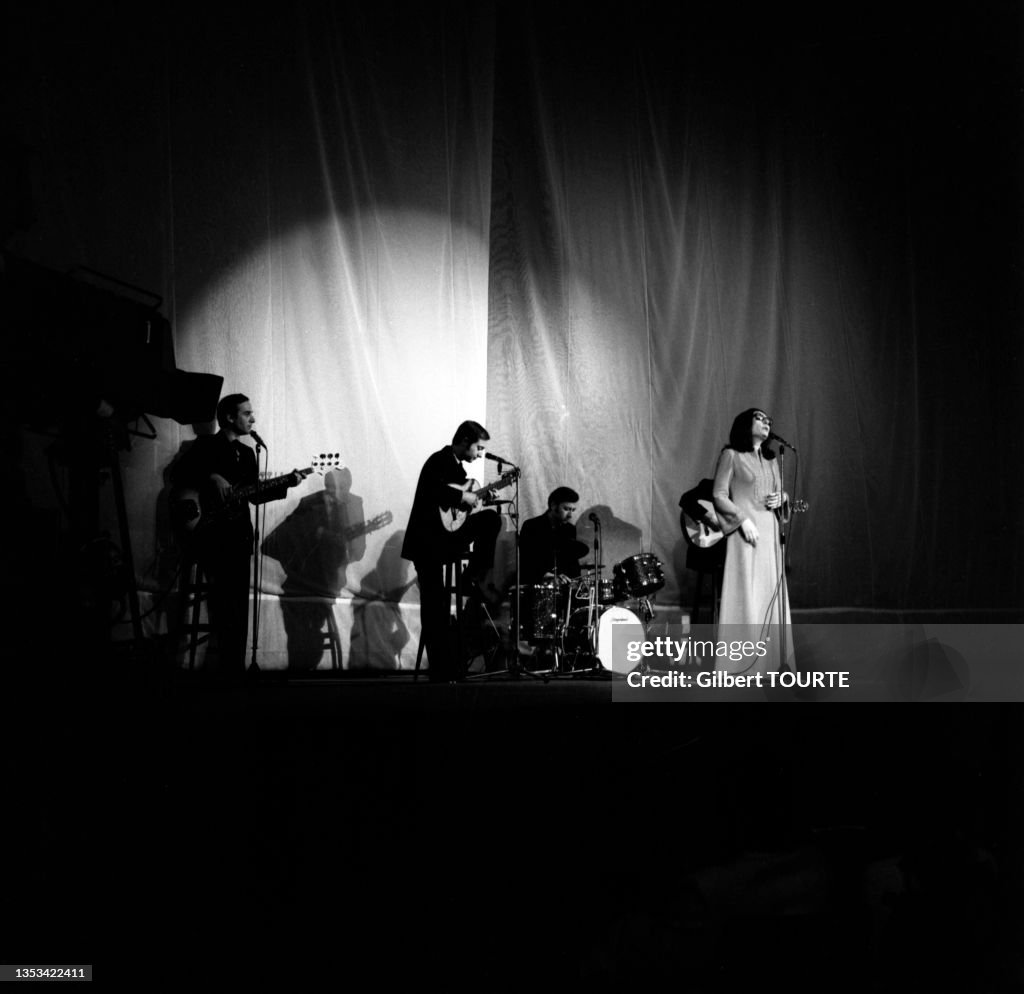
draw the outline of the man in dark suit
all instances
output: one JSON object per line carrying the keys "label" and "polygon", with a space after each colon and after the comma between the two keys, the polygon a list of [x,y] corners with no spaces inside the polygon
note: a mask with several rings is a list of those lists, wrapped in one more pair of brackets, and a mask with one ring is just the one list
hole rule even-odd
{"label": "man in dark suit", "polygon": [[[192,537],[192,546],[186,550],[200,563],[210,585],[209,608],[218,655],[209,664],[222,676],[231,680],[244,675],[251,563],[254,535],[249,506],[283,498],[290,487],[298,483],[302,475],[294,471],[284,483],[258,491],[243,501],[233,499],[233,489],[257,484],[258,469],[255,451],[240,440],[253,433],[255,418],[251,401],[240,393],[225,396],[217,406],[218,433],[198,437],[175,468],[172,478],[175,493],[173,515],[181,533]],[[192,532],[181,530],[190,523],[196,526]]]}
{"label": "man in dark suit", "polygon": [[[421,469],[401,555],[415,565],[420,593],[422,633],[429,660],[430,680],[444,682],[463,678],[465,660],[456,659],[449,633],[450,600],[443,579],[444,565],[462,557],[472,542],[473,548],[463,575],[463,589],[473,597],[483,598],[483,582],[493,563],[495,543],[501,524],[500,516],[491,509],[470,513],[479,504],[479,498],[473,491],[463,464],[483,455],[490,437],[483,425],[467,420],[457,428],[451,443],[430,456]],[[461,522],[455,531],[446,526],[446,519]]]}
{"label": "man in dark suit", "polygon": [[576,526],[571,522],[580,496],[569,487],[560,486],[549,494],[547,512],[523,522],[520,534],[520,579],[523,584],[537,583],[548,573],[576,578],[580,575],[579,557],[587,552],[587,547],[576,539]]}

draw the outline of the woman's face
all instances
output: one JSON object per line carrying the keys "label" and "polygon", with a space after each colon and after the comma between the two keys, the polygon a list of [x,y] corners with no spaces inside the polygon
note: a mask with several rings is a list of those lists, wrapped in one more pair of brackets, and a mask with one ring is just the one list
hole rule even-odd
{"label": "woman's face", "polygon": [[768,415],[764,412],[756,409],[752,417],[752,439],[755,446],[766,441],[770,432],[772,422]]}

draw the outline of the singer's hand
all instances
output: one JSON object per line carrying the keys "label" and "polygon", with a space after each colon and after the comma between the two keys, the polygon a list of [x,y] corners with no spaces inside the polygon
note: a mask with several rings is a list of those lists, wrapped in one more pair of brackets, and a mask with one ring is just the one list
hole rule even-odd
{"label": "singer's hand", "polygon": [[755,547],[759,538],[759,533],[756,527],[750,519],[744,519],[740,525],[741,534],[744,540]]}
{"label": "singer's hand", "polygon": [[782,494],[778,492],[774,492],[767,495],[765,499],[765,505],[768,510],[773,510],[781,506],[783,502]]}

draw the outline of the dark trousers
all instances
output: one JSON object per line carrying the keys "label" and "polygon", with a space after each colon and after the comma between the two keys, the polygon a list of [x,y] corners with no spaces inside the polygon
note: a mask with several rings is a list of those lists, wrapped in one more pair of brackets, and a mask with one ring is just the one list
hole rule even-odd
{"label": "dark trousers", "polygon": [[460,658],[450,620],[451,610],[450,595],[444,584],[444,563],[460,558],[472,542],[473,548],[464,574],[475,580],[482,580],[493,564],[495,544],[501,525],[501,518],[494,511],[482,511],[468,517],[464,524],[454,536],[447,561],[442,557],[417,560],[414,564],[420,593],[422,635],[429,662],[429,678],[435,682],[461,678],[467,660]]}
{"label": "dark trousers", "polygon": [[233,678],[245,675],[248,628],[251,557],[236,555],[211,556],[203,561],[203,567],[210,584],[209,605],[210,620],[217,648],[215,671],[220,677]]}

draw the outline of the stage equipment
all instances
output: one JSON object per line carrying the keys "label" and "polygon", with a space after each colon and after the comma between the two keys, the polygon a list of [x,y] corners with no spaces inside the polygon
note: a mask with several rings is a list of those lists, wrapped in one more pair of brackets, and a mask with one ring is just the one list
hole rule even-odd
{"label": "stage equipment", "polygon": [[[212,374],[186,372],[176,369],[170,324],[159,312],[161,297],[85,267],[65,274],[4,252],[0,269],[0,322],[7,346],[4,363],[6,398],[23,428],[55,436],[51,455],[69,470],[68,545],[74,556],[107,538],[99,533],[99,488],[109,479],[113,488],[121,546],[119,556],[121,582],[131,614],[133,648],[142,648],[142,630],[119,452],[131,448],[131,436],[154,440],[158,435],[146,415],[170,418],[183,425],[213,422],[223,378]],[[83,628],[87,633],[104,632],[104,641],[111,636],[103,590],[110,586],[78,561],[65,564],[81,575],[79,606]]]}

